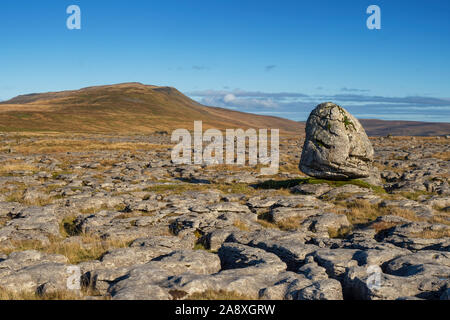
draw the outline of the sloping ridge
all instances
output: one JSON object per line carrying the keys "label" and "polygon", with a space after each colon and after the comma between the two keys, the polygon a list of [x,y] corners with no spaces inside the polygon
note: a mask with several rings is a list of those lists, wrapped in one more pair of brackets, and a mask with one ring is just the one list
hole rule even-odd
{"label": "sloping ridge", "polygon": [[384,120],[372,119],[359,119],[365,130],[369,136],[385,136],[389,135],[396,136],[431,136],[446,135],[450,134],[450,123],[425,122],[415,121]]}
{"label": "sloping ridge", "polygon": [[149,85],[138,83],[123,83],[123,84],[89,87],[77,90],[20,95],[8,101],[0,102],[0,131],[54,131],[58,132],[115,133],[131,134],[136,133],[148,133],[160,131],[169,131],[179,128],[193,129],[193,121],[202,119],[204,128],[232,129],[241,128],[267,128],[280,129],[283,133],[304,133],[304,125],[297,122],[276,117],[257,115],[220,108],[204,106],[187,97],[174,88]]}

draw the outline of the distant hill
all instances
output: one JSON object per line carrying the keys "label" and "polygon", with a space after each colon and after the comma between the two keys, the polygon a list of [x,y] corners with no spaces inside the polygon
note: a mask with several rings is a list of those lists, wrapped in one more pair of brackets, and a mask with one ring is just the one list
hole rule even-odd
{"label": "distant hill", "polygon": [[385,136],[389,135],[398,136],[433,136],[450,134],[450,123],[419,122],[411,121],[389,121],[373,119],[360,119],[360,121],[369,136]]}
{"label": "distant hill", "polygon": [[251,114],[220,108],[203,106],[184,95],[174,88],[148,85],[136,83],[119,84],[84,88],[79,90],[21,95],[7,101],[0,102],[0,131],[39,131],[129,134],[138,133],[149,133],[161,131],[169,131],[179,128],[193,129],[193,120],[203,120],[203,128],[216,128],[220,129],[233,128],[278,128],[285,133],[304,133],[304,124],[289,120],[276,117]]}
{"label": "distant hill", "polygon": [[[450,134],[450,123],[421,122],[409,121],[401,121],[393,120],[395,121],[372,119],[358,119],[363,126],[368,136],[385,136],[389,135],[396,136],[441,136]],[[306,122],[299,122],[305,126]]]}

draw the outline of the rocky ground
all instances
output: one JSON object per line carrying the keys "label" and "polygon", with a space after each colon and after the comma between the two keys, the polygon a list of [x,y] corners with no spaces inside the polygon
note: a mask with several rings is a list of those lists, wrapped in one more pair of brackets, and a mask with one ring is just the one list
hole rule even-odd
{"label": "rocky ground", "polygon": [[[5,299],[221,299],[450,299],[450,211],[449,164],[450,140],[444,137],[416,138],[410,137],[370,138],[375,152],[375,165],[381,173],[382,185],[377,186],[362,180],[339,182],[308,178],[297,169],[303,144],[302,137],[282,137],[280,146],[281,168],[277,176],[259,176],[260,167],[208,166],[174,166],[170,160],[170,137],[164,134],[150,136],[127,136],[40,134],[4,134],[0,138],[0,298]],[[67,281],[72,275],[68,266],[79,266],[82,291],[67,290]]]}

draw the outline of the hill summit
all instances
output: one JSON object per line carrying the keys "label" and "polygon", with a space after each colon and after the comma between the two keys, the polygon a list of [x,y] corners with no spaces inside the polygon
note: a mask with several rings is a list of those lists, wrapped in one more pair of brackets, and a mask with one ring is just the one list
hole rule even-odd
{"label": "hill summit", "polygon": [[205,129],[210,128],[224,129],[229,128],[273,128],[289,133],[303,133],[304,124],[276,117],[257,115],[220,108],[204,106],[186,96],[176,89],[171,87],[148,85],[137,83],[123,83],[121,84],[89,87],[78,90],[21,95],[9,100],[0,103],[0,131],[44,131],[67,132],[102,133],[148,133],[172,130],[178,128],[191,129],[194,120],[202,120]]}

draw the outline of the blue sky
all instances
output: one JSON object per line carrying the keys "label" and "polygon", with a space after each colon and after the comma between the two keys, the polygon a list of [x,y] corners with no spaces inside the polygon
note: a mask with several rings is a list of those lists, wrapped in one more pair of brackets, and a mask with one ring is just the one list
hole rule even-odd
{"label": "blue sky", "polygon": [[[297,120],[305,120],[311,109],[319,102],[331,100],[341,104],[359,117],[391,119],[439,121],[450,122],[450,0],[413,1],[347,0],[340,1],[190,0],[129,0],[125,1],[87,0],[80,1],[50,0],[1,0],[0,8],[0,99],[5,100],[19,94],[81,88],[88,86],[136,81],[148,84],[174,86],[202,103],[246,111],[277,115]],[[82,13],[82,30],[67,30],[66,25],[66,8],[71,4],[79,5]],[[369,30],[366,26],[366,7],[376,3],[381,9],[381,30]]]}

